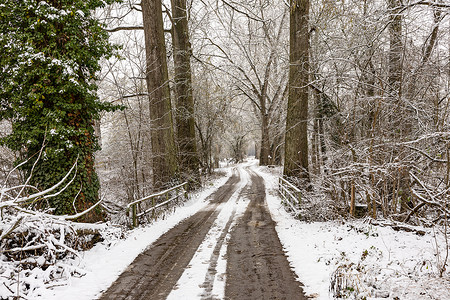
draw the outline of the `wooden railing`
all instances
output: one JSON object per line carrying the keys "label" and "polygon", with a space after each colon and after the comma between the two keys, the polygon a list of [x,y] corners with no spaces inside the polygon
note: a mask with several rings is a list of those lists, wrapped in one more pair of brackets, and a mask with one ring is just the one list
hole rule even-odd
{"label": "wooden railing", "polygon": [[[127,205],[127,209],[128,215],[131,217],[132,225],[135,228],[138,224],[138,218],[149,213],[152,213],[152,218],[155,218],[155,210],[164,206],[168,206],[174,201],[178,202],[179,198],[183,197],[188,200],[187,186],[187,182],[183,183],[166,190],[153,194],[132,202]],[[141,208],[142,204],[147,204],[145,208]]]}
{"label": "wooden railing", "polygon": [[278,190],[280,195],[282,199],[282,203],[295,213],[296,215],[299,213],[299,209],[301,201],[301,191],[295,186],[280,176],[279,181],[279,186]]}

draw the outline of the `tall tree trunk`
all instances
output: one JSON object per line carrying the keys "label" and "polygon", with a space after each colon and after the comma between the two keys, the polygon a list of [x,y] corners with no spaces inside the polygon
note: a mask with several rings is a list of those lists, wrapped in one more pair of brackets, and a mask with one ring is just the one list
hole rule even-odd
{"label": "tall tree trunk", "polygon": [[401,106],[401,97],[402,75],[402,56],[403,52],[402,33],[402,16],[400,11],[401,7],[401,0],[389,0],[390,20],[389,30],[390,38],[389,61],[389,73],[388,82],[389,86],[388,88],[389,96],[393,102],[397,104],[398,108],[402,107]]}
{"label": "tall tree trunk", "polygon": [[199,162],[197,150],[195,133],[194,104],[192,93],[191,72],[190,58],[191,54],[191,49],[189,39],[188,25],[186,7],[186,0],[171,0],[173,25],[172,26],[172,37],[174,52],[175,82],[176,102],[176,117],[177,139],[179,150],[179,162],[182,173],[183,180],[187,180],[195,185],[199,183],[200,178],[199,173]]}
{"label": "tall tree trunk", "polygon": [[[402,11],[401,13],[402,4],[402,0],[388,0],[390,15],[389,35],[390,40],[389,59],[389,75],[388,79],[389,89],[389,98],[395,108],[395,112],[392,116],[391,128],[389,128],[392,134],[391,138],[395,141],[403,139],[411,133],[412,127],[411,114],[406,103],[402,98],[403,64],[403,56],[404,46],[402,40]],[[401,211],[407,210],[407,203],[410,199],[409,176],[409,167],[404,165],[399,167],[398,172],[398,193],[401,199]],[[404,151],[400,148],[396,146],[393,157],[400,157],[400,161],[403,161]],[[386,206],[384,213],[387,215],[392,208]]]}
{"label": "tall tree trunk", "polygon": [[[325,140],[324,123],[324,117],[325,117],[323,113],[320,113],[320,116],[318,120],[318,134],[319,132],[318,138],[319,136],[320,153],[319,157],[321,158],[321,164],[323,167],[325,175],[326,174],[328,174],[327,163],[327,156]],[[324,107],[323,103],[325,95],[319,95],[321,96],[320,100],[322,104],[321,107]]]}
{"label": "tall tree trunk", "polygon": [[284,175],[290,177],[291,176],[309,180],[308,163],[308,138],[307,133],[308,99],[309,59],[309,30],[308,26],[309,14],[309,0],[290,0],[290,57],[289,80],[289,90],[288,105],[286,123],[285,150],[285,156]]}
{"label": "tall tree trunk", "polygon": [[177,161],[177,153],[174,140],[173,123],[172,117],[170,95],[168,83],[168,77],[165,42],[164,35],[161,0],[142,0],[142,7],[146,52],[146,65],[147,71],[146,78],[149,96],[150,105],[151,133],[151,141],[153,157],[152,164],[154,189],[161,189],[176,177],[178,168]]}
{"label": "tall tree trunk", "polygon": [[269,163],[270,144],[269,137],[269,117],[267,113],[262,113],[261,120],[261,144],[260,161],[260,165],[268,165]]}
{"label": "tall tree trunk", "polygon": [[316,117],[313,122],[313,128],[311,144],[311,154],[310,152],[311,159],[311,170],[313,174],[318,175],[320,174],[320,165],[319,167],[320,160],[318,148],[318,140],[319,142],[318,133],[318,120]]}
{"label": "tall tree trunk", "polygon": [[388,0],[389,18],[389,36],[390,42],[388,68],[388,97],[391,114],[387,124],[388,134],[392,139],[398,139],[405,136],[409,129],[409,120],[406,108],[405,103],[402,99],[402,81],[403,77],[402,66],[403,49],[402,34],[402,16],[401,9],[402,7],[401,0]]}

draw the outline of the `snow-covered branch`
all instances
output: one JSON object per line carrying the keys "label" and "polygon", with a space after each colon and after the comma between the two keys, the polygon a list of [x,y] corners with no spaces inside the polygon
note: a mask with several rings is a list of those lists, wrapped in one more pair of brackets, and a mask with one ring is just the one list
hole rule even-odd
{"label": "snow-covered branch", "polygon": [[144,27],[142,26],[119,26],[114,28],[106,29],[106,31],[111,32],[125,31],[136,30],[144,30]]}

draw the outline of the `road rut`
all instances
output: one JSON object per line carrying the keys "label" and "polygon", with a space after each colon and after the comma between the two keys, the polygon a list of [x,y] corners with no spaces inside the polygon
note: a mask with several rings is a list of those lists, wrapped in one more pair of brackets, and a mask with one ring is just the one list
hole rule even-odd
{"label": "road rut", "polygon": [[248,195],[251,201],[244,214],[238,221],[231,234],[227,250],[227,275],[225,293],[225,299],[307,299],[294,273],[290,267],[275,229],[275,225],[265,202],[266,192],[263,178],[251,171],[251,185]]}

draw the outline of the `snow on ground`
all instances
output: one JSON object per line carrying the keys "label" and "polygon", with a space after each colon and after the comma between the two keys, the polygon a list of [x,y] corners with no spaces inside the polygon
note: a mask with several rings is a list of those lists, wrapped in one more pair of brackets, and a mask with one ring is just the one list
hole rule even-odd
{"label": "snow on ground", "polygon": [[276,192],[277,184],[277,177],[267,172],[267,169],[258,168],[258,173],[266,179],[267,201],[273,218],[277,224],[276,228],[291,265],[303,284],[306,294],[317,299],[333,299],[333,293],[330,292],[333,278],[335,290],[340,288],[342,298],[365,299],[440,299],[450,299],[450,275],[448,271],[440,279],[438,267],[445,258],[447,247],[442,233],[437,230],[421,228],[427,232],[423,237],[412,233],[395,231],[389,227],[374,226],[362,221],[342,222],[344,221],[306,223],[297,220],[285,210]]}
{"label": "snow on ground", "polygon": [[163,234],[183,220],[192,215],[207,205],[207,197],[224,184],[231,175],[231,169],[227,169],[227,176],[217,180],[200,193],[191,196],[191,200],[182,207],[177,208],[176,213],[163,220],[159,220],[145,227],[140,227],[131,231],[126,239],[112,241],[111,244],[103,242],[97,245],[92,249],[83,253],[77,267],[86,274],[80,278],[72,277],[68,283],[62,286],[51,289],[36,289],[32,295],[28,295],[27,299],[42,299],[49,300],[53,299],[78,300],[88,300],[95,299],[103,291],[107,289],[136,257]]}

